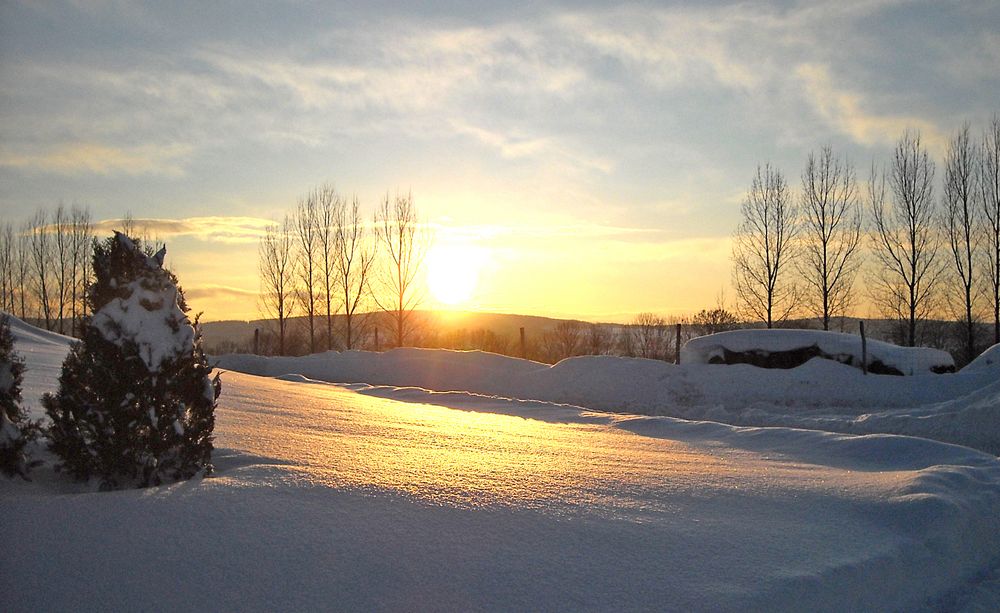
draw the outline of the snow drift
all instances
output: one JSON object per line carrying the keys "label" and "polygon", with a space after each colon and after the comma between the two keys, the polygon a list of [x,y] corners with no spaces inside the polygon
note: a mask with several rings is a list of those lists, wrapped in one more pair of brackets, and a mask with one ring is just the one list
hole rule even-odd
{"label": "snow drift", "polygon": [[309,379],[338,383],[361,383],[564,403],[598,410],[668,416],[749,426],[788,426],[851,433],[904,433],[965,445],[993,453],[1000,451],[1000,364],[980,364],[951,375],[919,374],[905,377],[865,375],[859,370],[832,360],[815,359],[793,369],[763,369],[744,364],[729,366],[695,363],[670,364],[654,360],[605,356],[580,356],[549,365],[482,352],[404,348],[381,353],[357,351],[329,352],[302,357],[220,356],[217,360],[219,367],[264,376],[301,375]]}
{"label": "snow drift", "polygon": [[[224,610],[326,609],[547,610],[990,610],[1000,598],[1000,466],[996,458],[970,449],[912,437],[848,435],[788,428],[747,428],[670,418],[592,412],[578,407],[457,392],[317,383],[296,374],[277,380],[228,372],[218,415],[216,477],[141,490],[98,493],[42,467],[32,483],[0,479],[0,505],[6,518],[5,547],[18,555],[0,574],[0,611],[125,609]],[[406,351],[353,356],[352,375],[366,376],[364,365],[380,367],[378,376],[454,384],[467,369],[474,384],[525,390],[544,381],[601,386],[625,377],[625,383],[668,381],[686,369],[644,360],[578,359],[553,367],[488,355]],[[996,374],[866,378],[844,365],[815,360],[804,367],[774,374],[855,377],[859,380],[993,382],[920,410],[937,415],[971,406],[987,410],[996,389]],[[27,332],[17,341],[37,393],[51,389],[66,342]],[[708,373],[722,389],[718,372],[770,373],[756,368],[689,365],[689,378]],[[333,355],[297,364],[330,369]],[[767,387],[748,375],[751,388]],[[798,411],[786,402],[786,418]]]}

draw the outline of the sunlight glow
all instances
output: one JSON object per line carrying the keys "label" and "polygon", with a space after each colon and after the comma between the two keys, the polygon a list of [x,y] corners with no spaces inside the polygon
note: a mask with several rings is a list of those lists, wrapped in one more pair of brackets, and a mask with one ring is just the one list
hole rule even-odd
{"label": "sunlight glow", "polygon": [[480,248],[464,245],[442,245],[433,247],[427,258],[427,282],[430,293],[440,304],[451,306],[467,304],[476,291],[481,269],[486,256]]}

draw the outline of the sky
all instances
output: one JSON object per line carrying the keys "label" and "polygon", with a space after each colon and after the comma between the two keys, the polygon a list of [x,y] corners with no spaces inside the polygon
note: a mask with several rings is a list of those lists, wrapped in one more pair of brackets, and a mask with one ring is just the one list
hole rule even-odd
{"label": "sky", "polygon": [[[168,244],[168,263],[179,276],[191,305],[208,320],[258,318],[257,241],[266,226],[292,210],[300,196],[326,182],[359,199],[367,216],[387,193],[411,192],[418,210],[434,234],[435,261],[473,261],[475,283],[454,308],[623,321],[644,310],[671,316],[713,307],[722,293],[731,307],[730,236],[739,221],[739,204],[758,164],[772,163],[796,186],[807,154],[826,144],[851,159],[864,179],[872,161],[884,162],[905,129],[916,129],[939,160],[949,137],[967,120],[977,134],[1000,105],[1000,4],[993,2],[648,2],[636,3],[452,2],[24,2],[1,0],[0,5],[0,207],[3,219],[18,222],[59,203],[88,205],[96,220],[115,220],[129,212]],[[441,303],[431,292],[427,307]]]}

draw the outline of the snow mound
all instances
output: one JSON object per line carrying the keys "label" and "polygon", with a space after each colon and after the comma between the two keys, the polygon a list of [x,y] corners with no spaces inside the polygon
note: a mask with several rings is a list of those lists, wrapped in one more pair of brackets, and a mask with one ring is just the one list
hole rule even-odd
{"label": "snow mound", "polygon": [[44,414],[40,402],[42,394],[51,390],[60,375],[62,364],[70,347],[76,339],[53,332],[46,331],[33,326],[11,315],[9,320],[17,351],[27,364],[22,385],[23,406],[27,412],[29,419],[35,420],[43,418]]}
{"label": "snow mound", "polygon": [[986,350],[971,362],[962,368],[962,372],[971,372],[994,371],[1000,376],[1000,344],[995,344]]}
{"label": "snow mound", "polygon": [[273,378],[285,375],[332,383],[424,388],[428,390],[477,394],[502,398],[562,403],[603,411],[668,416],[746,426],[786,426],[849,433],[905,433],[973,447],[995,453],[1000,447],[1000,390],[989,387],[997,382],[996,372],[982,369],[942,376],[929,373],[905,377],[864,376],[860,370],[828,359],[813,359],[793,369],[763,369],[744,364],[726,367],[697,363],[675,365],[656,360],[607,356],[583,356],[566,359],[552,366],[489,353],[423,349],[396,349],[382,353],[355,351],[341,353],[331,352],[300,357],[267,357],[248,355],[226,355],[215,358],[219,367]]}
{"label": "snow mound", "polygon": [[[577,397],[595,403],[652,402],[672,410],[729,412],[713,402],[747,406],[747,397],[785,399],[785,405],[756,405],[735,416],[770,409],[778,420],[816,418],[809,408],[832,393],[869,408],[880,398],[911,405],[896,412],[901,427],[937,420],[943,428],[961,410],[981,411],[982,423],[965,422],[961,429],[989,429],[989,411],[1000,411],[1000,382],[989,368],[950,376],[866,377],[854,368],[819,358],[791,371],[594,357],[574,358],[552,367],[478,352],[403,350],[379,354],[358,352],[278,359],[234,355],[222,360],[282,376],[285,381],[232,374],[220,407],[215,477],[140,491],[96,493],[43,467],[27,482],[0,479],[0,505],[12,520],[3,544],[20,557],[0,574],[0,611],[107,609],[110,585],[116,609],[227,610],[318,610],[335,602],[345,610],[423,609],[474,610],[544,609],[769,611],[806,610],[995,610],[1000,597],[1000,465],[996,458],[967,448],[899,436],[853,436],[790,428],[735,427],[712,422],[594,412],[567,405],[454,392],[349,385],[350,392],[314,379],[390,379],[460,387],[463,381],[510,395]],[[50,343],[30,329],[17,339],[30,373],[47,372],[69,343]],[[489,414],[457,414],[433,403]],[[216,569],[217,580],[204,582],[204,569]],[[37,381],[51,391],[56,377]]]}
{"label": "snow mound", "polygon": [[0,310],[0,317],[7,316],[10,324],[11,331],[21,352],[22,345],[41,346],[54,346],[68,350],[69,346],[77,339],[54,332],[44,330],[31,325],[18,318]]}
{"label": "snow mound", "polygon": [[276,377],[281,375],[296,374],[312,379],[337,383],[362,383],[403,386],[412,385],[437,390],[467,390],[494,393],[510,391],[520,377],[533,371],[548,369],[547,365],[511,357],[479,351],[464,351],[406,348],[400,348],[382,353],[354,350],[339,353],[332,351],[299,357],[265,357],[253,355],[234,354],[218,357],[220,367],[256,375]]}
{"label": "snow mound", "polygon": [[[750,363],[755,365],[774,364],[770,367],[786,368],[797,366],[814,357],[821,357],[859,368],[863,361],[861,336],[827,331],[772,329],[768,330],[736,330],[695,338],[687,342],[681,352],[681,363],[714,364]],[[867,367],[876,373],[909,375],[954,371],[954,361],[951,355],[944,351],[928,348],[902,347],[875,340],[867,340]]]}

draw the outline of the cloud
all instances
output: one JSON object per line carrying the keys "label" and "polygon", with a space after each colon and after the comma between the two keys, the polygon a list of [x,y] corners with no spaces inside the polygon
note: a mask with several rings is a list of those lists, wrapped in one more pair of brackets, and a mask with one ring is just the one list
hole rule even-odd
{"label": "cloud", "polygon": [[517,158],[539,154],[550,146],[550,141],[544,138],[521,138],[508,136],[476,126],[471,125],[461,120],[454,120],[450,123],[457,133],[472,136],[479,141],[498,150],[504,158]]}
{"label": "cloud", "polygon": [[255,290],[250,290],[228,286],[218,285],[198,285],[184,288],[185,298],[189,300],[216,300],[220,299],[257,300],[259,293]]}
{"label": "cloud", "polygon": [[943,151],[948,137],[933,123],[917,116],[901,114],[878,114],[865,111],[869,105],[861,94],[835,87],[827,66],[815,64],[800,64],[794,72],[803,84],[804,90],[820,115],[835,128],[862,144],[869,145],[893,144],[908,129],[920,130],[923,139],[934,151]]}
{"label": "cloud", "polygon": [[[65,174],[139,175],[156,173],[219,182],[218,169],[258,167],[288,182],[335,167],[340,177],[362,177],[371,184],[438,180],[453,186],[458,173],[480,172],[533,208],[540,199],[603,220],[614,191],[647,201],[650,190],[675,191],[694,175],[718,172],[711,182],[740,181],[748,156],[791,158],[837,133],[867,147],[893,141],[905,126],[920,127],[929,143],[936,139],[935,126],[952,121],[942,109],[981,99],[991,80],[942,101],[932,70],[930,84],[889,82],[885,66],[902,53],[892,45],[907,32],[895,25],[883,2],[854,1],[833,3],[729,3],[610,6],[539,5],[511,13],[478,7],[457,12],[385,6],[375,10],[331,8],[327,14],[304,18],[299,11],[263,7],[215,29],[218,12],[204,16],[146,5],[131,12],[116,3],[97,2],[96,17],[83,24],[75,12],[47,10],[45,19],[13,24],[11,47],[26,51],[3,58],[0,85],[3,92],[0,165]],[[980,33],[972,51],[955,44],[954,30],[940,31],[918,11],[908,11],[907,28],[935,43],[907,49],[919,56],[899,66],[907,71],[934,54],[963,60],[969,85],[992,74],[998,47],[996,32]],[[76,44],[98,23],[119,35]],[[565,196],[571,189],[594,201],[581,210],[579,198]],[[948,16],[963,17],[965,9],[948,8]]]}
{"label": "cloud", "polygon": [[558,143],[557,139],[550,137],[523,137],[516,135],[508,135],[480,127],[458,120],[451,120],[451,125],[457,134],[471,136],[480,142],[497,150],[502,157],[514,159],[528,157],[545,160],[551,163],[562,164],[569,170],[576,168],[588,171],[596,171],[606,174],[611,172],[614,166],[613,162],[608,158],[596,156],[588,156],[574,151]]}
{"label": "cloud", "polygon": [[542,225],[509,225],[493,224],[452,226],[447,224],[430,224],[438,240],[449,242],[471,242],[494,243],[500,247],[513,239],[546,241],[556,239],[575,239],[637,241],[647,241],[664,235],[664,231],[657,228],[640,228],[581,223],[553,223]]}
{"label": "cloud", "polygon": [[750,13],[739,7],[728,7],[723,11],[692,9],[668,9],[654,10],[627,7],[612,10],[571,12],[559,16],[558,23],[565,37],[580,41],[598,57],[612,57],[618,59],[628,71],[641,76],[645,84],[663,88],[674,88],[719,83],[727,86],[748,89],[757,87],[763,76],[760,65],[752,63],[735,51],[736,35],[746,36],[758,29],[753,21],[760,21],[763,13]]}
{"label": "cloud", "polygon": [[[137,218],[130,220],[139,233],[162,239],[183,236],[190,236],[204,241],[231,244],[255,243],[274,222],[269,220],[251,217],[193,217],[182,219]],[[115,230],[121,230],[123,223],[122,219],[106,219],[93,224],[95,231],[109,233]]]}
{"label": "cloud", "polygon": [[152,174],[156,175],[179,176],[183,174],[183,166],[180,159],[190,152],[190,147],[182,145],[147,145],[129,148],[82,142],[56,145],[41,153],[17,153],[9,151],[0,152],[0,165],[69,175],[89,173],[103,175],[125,174],[130,175]]}

